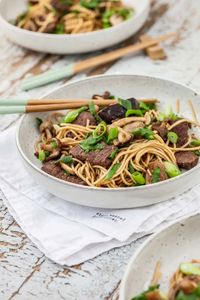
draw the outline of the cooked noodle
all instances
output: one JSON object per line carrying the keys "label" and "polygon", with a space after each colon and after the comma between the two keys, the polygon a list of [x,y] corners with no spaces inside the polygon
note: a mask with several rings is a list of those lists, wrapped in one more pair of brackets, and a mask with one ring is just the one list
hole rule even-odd
{"label": "cooked noodle", "polygon": [[[134,169],[134,170],[150,176],[152,175],[148,167],[150,163],[156,160],[161,163],[164,161],[176,165],[175,152],[193,151],[200,150],[200,146],[193,147],[190,145],[193,137],[193,135],[189,134],[187,142],[180,147],[171,144],[168,140],[164,142],[163,138],[154,130],[154,138],[151,140],[139,138],[130,143],[119,148],[109,168],[96,164],[92,165],[90,162],[81,160],[74,158],[72,163],[68,165],[64,163],[60,163],[61,168],[71,175],[75,175],[89,186],[113,188],[129,186],[136,184],[129,169],[130,164]],[[44,143],[48,143],[48,140],[54,138],[62,144],[60,156],[69,154],[70,149],[84,141],[86,137],[91,135],[97,126],[90,125],[88,119],[85,127],[83,126],[71,123],[61,123],[61,114],[53,115],[52,114],[53,126],[51,130],[46,126],[35,146],[35,150],[37,153],[42,149],[49,149],[47,148],[42,148]],[[158,111],[154,110],[150,110],[142,117],[136,117],[138,116],[120,119],[107,126],[107,131],[114,127],[118,128],[118,132],[125,132],[123,128],[131,123],[134,124],[138,122],[142,122],[151,128],[151,122],[157,118],[158,118]],[[186,122],[194,125],[200,127],[199,123],[185,119],[176,120],[167,130],[172,131],[176,126]],[[112,178],[108,178],[109,173],[117,163],[119,166]],[[127,133],[127,137],[131,134]],[[51,118],[47,121],[50,122]]]}
{"label": "cooked noodle", "polygon": [[131,17],[133,13],[133,9],[127,8],[121,0],[117,1],[113,0],[102,0],[96,1],[96,4],[90,0],[74,0],[65,2],[60,0],[38,0],[33,4],[30,0],[28,11],[18,17],[15,23],[18,27],[32,31],[50,33],[65,34],[73,34],[89,32],[117,25],[122,22]]}

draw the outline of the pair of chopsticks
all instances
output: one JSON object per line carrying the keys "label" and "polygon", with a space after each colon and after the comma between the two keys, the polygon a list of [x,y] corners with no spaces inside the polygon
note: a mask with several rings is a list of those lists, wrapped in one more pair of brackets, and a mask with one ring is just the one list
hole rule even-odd
{"label": "pair of chopsticks", "polygon": [[99,66],[106,63],[113,61],[127,55],[136,53],[140,51],[144,50],[161,42],[169,39],[176,36],[176,33],[169,33],[161,36],[152,38],[148,41],[144,42],[139,42],[133,45],[129,46],[107,53],[87,59],[77,63],[69,65],[63,68],[58,70],[48,71],[42,74],[35,76],[30,77],[26,79],[22,82],[22,87],[21,85],[22,90],[29,90],[51,83],[60,80],[65,79],[71,76],[79,73],[90,68]]}
{"label": "pair of chopsticks", "polygon": [[[114,99],[66,99],[68,100],[62,99],[9,99],[7,100],[0,101],[0,115],[4,114],[27,113],[40,112],[60,110],[72,109],[76,109],[81,107],[83,106],[87,106],[92,102],[96,105],[102,107],[118,103],[118,100]],[[138,101],[141,101],[147,103],[155,103],[159,102],[158,100],[153,98],[148,98],[150,99],[138,99]]]}

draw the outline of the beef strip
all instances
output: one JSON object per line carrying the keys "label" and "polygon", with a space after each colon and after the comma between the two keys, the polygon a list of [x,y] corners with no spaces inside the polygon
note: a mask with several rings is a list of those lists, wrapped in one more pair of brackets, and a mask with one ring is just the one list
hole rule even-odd
{"label": "beef strip", "polygon": [[111,94],[109,91],[105,91],[103,95],[94,94],[92,97],[92,99],[97,99],[99,97],[106,99],[110,99],[108,98],[112,95]]}
{"label": "beef strip", "polygon": [[69,182],[82,185],[86,185],[86,183],[81,179],[78,176],[74,175],[69,175],[65,173],[63,169],[58,165],[60,164],[55,164],[55,161],[48,161],[43,164],[42,169],[44,172],[48,173],[48,174],[63,180]]}
{"label": "beef strip", "polygon": [[[115,120],[120,119],[125,117],[126,111],[126,110],[122,105],[118,104],[114,104],[106,107],[101,110],[98,114],[100,117],[102,119],[107,123],[109,124],[113,122]],[[130,98],[126,100],[128,100],[130,101],[132,105],[132,109],[138,109],[138,105],[139,107],[137,100],[134,98]]]}
{"label": "beef strip", "polygon": [[62,13],[68,11],[70,7],[70,5],[61,0],[51,0],[51,4],[57,11]]}
{"label": "beef strip", "polygon": [[196,154],[190,151],[185,151],[187,152],[179,152],[175,153],[176,160],[179,167],[187,170],[191,169],[197,165],[198,163],[199,158],[198,157]]}
{"label": "beef strip", "polygon": [[[182,146],[188,142],[188,131],[190,127],[188,123],[187,122],[183,122],[176,126],[171,129],[170,131],[175,132],[178,136],[177,147],[181,147]],[[172,125],[177,121],[171,120],[170,120],[167,122],[171,125]]]}
{"label": "beef strip", "polygon": [[168,130],[166,126],[165,122],[155,122],[157,123],[153,123],[152,126],[152,130],[156,130],[157,131],[159,136],[165,141],[166,141],[167,137]]}
{"label": "beef strip", "polygon": [[47,25],[42,32],[47,33],[53,33],[56,28],[57,23],[57,19],[54,19],[56,20],[52,22]]}
{"label": "beef strip", "polygon": [[112,161],[108,158],[111,154],[116,148],[112,145],[106,145],[105,143],[101,143],[105,146],[104,147],[102,150],[98,150],[87,152],[81,149],[80,145],[77,145],[70,150],[69,153],[71,155],[75,158],[84,162],[87,161],[92,165],[99,165],[105,168],[107,168],[111,165]]}
{"label": "beef strip", "polygon": [[89,120],[89,124],[91,125],[95,125],[97,124],[96,120],[93,115],[89,112],[88,111],[84,111],[83,113],[82,111],[73,123],[74,124],[82,126],[86,126],[87,122],[87,120]]}
{"label": "beef strip", "polygon": [[152,183],[152,179],[153,171],[157,168],[161,169],[160,170],[160,180],[158,181],[163,181],[168,179],[168,177],[165,171],[165,167],[164,166],[160,161],[156,160],[148,164],[148,170],[149,170],[151,174],[151,176],[147,170],[146,175],[146,183],[148,184]]}
{"label": "beef strip", "polygon": [[106,107],[101,110],[98,114],[102,120],[103,120],[108,124],[112,123],[114,120],[118,119],[123,118],[125,117],[126,109],[122,106],[119,104],[115,104]]}

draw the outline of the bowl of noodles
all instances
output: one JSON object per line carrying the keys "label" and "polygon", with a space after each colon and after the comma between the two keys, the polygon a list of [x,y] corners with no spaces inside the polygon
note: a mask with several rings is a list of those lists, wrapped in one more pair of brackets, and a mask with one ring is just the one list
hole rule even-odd
{"label": "bowl of noodles", "polygon": [[120,300],[138,300],[142,299],[151,300],[187,300],[191,299],[198,300],[200,296],[199,288],[200,284],[200,264],[198,246],[200,241],[199,234],[199,213],[191,217],[185,217],[161,229],[149,238],[136,250],[126,268],[120,287]]}
{"label": "bowl of noodles", "polygon": [[[164,201],[181,193],[198,183],[200,146],[200,136],[198,118],[200,112],[198,95],[188,88],[178,84],[157,78],[129,75],[110,75],[93,77],[60,87],[48,95],[51,99],[61,98],[82,99],[91,99],[88,105],[66,112],[27,114],[23,117],[17,133],[17,145],[26,168],[39,184],[53,194],[66,200],[88,206],[111,208],[123,208],[144,206]],[[103,107],[94,104],[98,99]],[[106,100],[106,105],[102,104]]]}
{"label": "bowl of noodles", "polygon": [[2,0],[0,3],[0,26],[9,39],[22,46],[32,50],[49,53],[66,54],[71,54],[89,52],[106,48],[114,45],[126,39],[138,31],[143,25],[148,17],[149,9],[149,0],[78,0]]}

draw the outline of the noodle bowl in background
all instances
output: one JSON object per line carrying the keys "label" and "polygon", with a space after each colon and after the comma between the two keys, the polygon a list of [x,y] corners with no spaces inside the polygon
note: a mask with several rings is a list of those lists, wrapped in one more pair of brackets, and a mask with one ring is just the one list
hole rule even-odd
{"label": "noodle bowl in background", "polygon": [[[80,20],[74,26],[71,19],[71,27],[70,32],[75,29],[76,33],[64,33],[64,21],[58,24],[54,14],[50,13],[47,21],[46,17],[40,16],[37,20],[37,26],[34,24],[29,22],[30,29],[35,30],[40,29],[40,31],[35,31],[25,30],[12,24],[10,20],[16,20],[18,16],[27,10],[27,6],[28,0],[0,0],[0,25],[3,32],[9,39],[23,47],[33,50],[47,53],[66,54],[72,54],[89,52],[107,48],[125,40],[138,31],[143,25],[147,19],[150,8],[150,0],[124,0],[123,2],[125,7],[129,7],[133,10],[133,14],[126,20],[115,26],[110,26],[109,18],[112,17],[112,20],[115,24],[120,21],[121,17],[117,18],[109,14],[104,16],[104,26],[107,30],[100,30],[88,31],[92,23],[92,26],[98,27],[99,22],[91,22],[92,19],[87,17],[90,22],[89,26]],[[45,33],[44,31],[48,32],[55,31],[61,34],[53,34]],[[125,16],[122,10],[122,16],[128,17],[127,11],[125,9]],[[87,31],[78,33],[78,31],[83,29]],[[23,28],[23,20],[22,21],[21,25]],[[52,23],[52,17],[54,21]]]}
{"label": "noodle bowl in background", "polygon": [[29,7],[27,11],[19,16],[14,22],[15,25],[21,28],[37,32],[60,34],[74,34],[94,31],[96,30],[105,29],[119,24],[133,16],[134,12],[133,8],[126,7],[121,0],[65,0],[67,1],[59,0],[37,0],[28,2]]}

